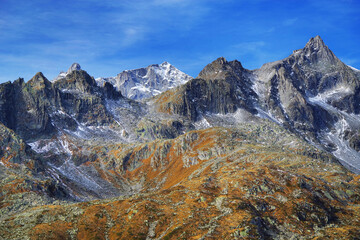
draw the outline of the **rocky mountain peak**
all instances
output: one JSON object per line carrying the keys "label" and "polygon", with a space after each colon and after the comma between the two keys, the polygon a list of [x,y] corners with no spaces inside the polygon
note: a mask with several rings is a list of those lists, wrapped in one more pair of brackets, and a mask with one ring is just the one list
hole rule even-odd
{"label": "rocky mountain peak", "polygon": [[224,57],[221,57],[209,64],[199,73],[198,78],[207,79],[225,79],[229,74],[230,73],[234,73],[238,76],[239,72],[243,71],[244,69],[239,61],[236,60],[228,62]]}
{"label": "rocky mountain peak", "polygon": [[44,76],[42,72],[37,72],[39,73],[34,74],[36,75],[28,82],[32,85],[43,84],[47,87],[51,86],[51,82]]}
{"label": "rocky mountain peak", "polygon": [[162,66],[166,66],[170,65],[171,67],[171,64],[169,62],[165,61],[159,65]]}
{"label": "rocky mountain peak", "polygon": [[306,48],[315,49],[313,50],[325,48],[326,46],[324,42],[320,36],[318,35],[315,37],[311,38],[308,42],[305,47]]}
{"label": "rocky mountain peak", "polygon": [[315,64],[320,63],[323,65],[332,64],[336,64],[337,60],[336,56],[333,53],[324,42],[321,37],[317,35],[317,36],[310,39],[307,43],[304,48],[299,50],[295,50],[292,55],[298,56],[302,56],[302,57],[298,59],[305,59],[305,60]]}
{"label": "rocky mountain peak", "polygon": [[226,69],[227,61],[224,57],[220,57],[218,58],[209,64],[204,67],[204,68],[199,74],[197,78],[207,79],[222,78],[224,78],[220,76],[224,69],[225,71]]}
{"label": "rocky mountain peak", "polygon": [[38,74],[37,72],[31,80],[41,80],[45,79],[45,77],[42,72],[38,72]]}
{"label": "rocky mountain peak", "polygon": [[73,63],[70,67],[67,72],[67,74],[69,74],[74,71],[78,71],[82,69],[81,68],[80,64],[77,63]]}
{"label": "rocky mountain peak", "polygon": [[[166,62],[123,72],[116,77],[98,80],[98,86],[93,78],[77,64],[73,64],[63,78],[51,83],[39,72],[26,84],[22,79],[0,85],[0,230],[3,239],[41,239],[45,237],[56,239],[69,239],[78,236],[85,239],[106,238],[136,239],[151,238],[190,238],[194,235],[204,238],[226,239],[243,237],[260,239],[313,238],[334,239],[344,236],[348,239],[359,237],[360,223],[353,219],[360,219],[360,176],[345,169],[339,163],[360,174],[360,76],[337,59],[335,65],[328,61],[332,53],[319,37],[315,37],[302,49],[285,59],[264,65],[261,69],[245,70],[239,61],[228,61],[222,57],[207,65],[195,80]],[[156,96],[140,102],[122,98],[122,94],[137,99]]]}
{"label": "rocky mountain peak", "polygon": [[80,70],[74,70],[68,74],[64,77],[54,83],[59,89],[74,90],[85,93],[85,92],[90,93],[91,93],[95,92],[98,87],[94,78],[89,75],[86,71]]}
{"label": "rocky mountain peak", "polygon": [[[174,69],[176,69],[173,65],[166,61],[162,62],[164,63],[159,64],[155,64],[149,65],[146,69],[149,71],[166,71],[164,72]],[[127,71],[129,71],[128,69]]]}
{"label": "rocky mountain peak", "polygon": [[61,71],[59,74],[53,81],[56,81],[63,78],[66,78],[67,76],[68,75],[75,71],[79,71],[82,70],[80,64],[76,63],[73,63],[69,68],[67,71],[68,72]]}
{"label": "rocky mountain peak", "polygon": [[182,72],[168,62],[166,61],[160,64],[153,64],[148,66],[144,68],[135,69],[131,70],[126,70],[120,73],[116,77],[100,78],[96,79],[98,86],[103,86],[104,82],[108,82],[112,84],[122,95],[135,100],[139,100],[150,97],[155,96],[167,90],[174,88],[187,82],[192,79],[192,77]]}
{"label": "rocky mountain peak", "polygon": [[226,64],[227,62],[227,61],[224,57],[220,57],[213,62],[215,62],[221,64]]}

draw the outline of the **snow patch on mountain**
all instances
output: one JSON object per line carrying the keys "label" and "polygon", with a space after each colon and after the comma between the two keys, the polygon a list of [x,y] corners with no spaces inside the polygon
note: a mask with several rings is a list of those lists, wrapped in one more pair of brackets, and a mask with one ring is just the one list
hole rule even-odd
{"label": "snow patch on mountain", "polygon": [[111,83],[116,89],[122,93],[122,95],[135,100],[139,100],[155,96],[165,91],[183,84],[192,79],[192,77],[182,72],[169,63],[164,61],[161,65],[155,64],[149,66],[145,68],[136,69],[132,70],[126,70],[122,72],[115,77],[99,78],[96,79],[97,85],[101,87],[107,82]]}
{"label": "snow patch on mountain", "polygon": [[324,92],[320,93],[316,96],[310,99],[313,100],[318,101],[322,101],[326,102],[330,100],[334,100],[337,99],[342,98],[351,94],[353,94],[353,90],[348,86],[337,86],[337,87]]}
{"label": "snow patch on mountain", "polygon": [[360,172],[360,153],[355,150],[349,146],[349,142],[344,139],[345,131],[351,129],[360,129],[360,115],[352,114],[340,110],[332,106],[326,102],[329,98],[333,98],[337,94],[347,94],[350,90],[345,87],[341,87],[330,91],[326,93],[320,94],[314,97],[308,98],[308,100],[311,104],[315,104],[325,109],[332,114],[337,116],[339,119],[331,130],[322,132],[319,137],[322,142],[327,143],[331,143],[336,146],[336,150],[331,153],[340,160],[344,165],[349,167],[356,172]]}
{"label": "snow patch on mountain", "polygon": [[195,128],[198,129],[203,129],[210,128],[211,126],[211,124],[205,119],[207,118],[202,117],[202,119],[194,123]]}
{"label": "snow patch on mountain", "polygon": [[55,141],[45,140],[41,139],[43,140],[36,141],[28,144],[32,149],[33,150],[38,153],[46,153],[52,151],[56,154],[59,154],[63,152],[59,151],[59,147]]}

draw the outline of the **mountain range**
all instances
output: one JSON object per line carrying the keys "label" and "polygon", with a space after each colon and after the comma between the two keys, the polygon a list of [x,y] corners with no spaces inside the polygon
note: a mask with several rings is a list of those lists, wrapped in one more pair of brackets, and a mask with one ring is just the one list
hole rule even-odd
{"label": "mountain range", "polygon": [[213,239],[253,238],[264,239],[330,239],[356,239],[360,234],[359,210],[360,192],[359,174],[360,170],[360,71],[341,62],[319,36],[310,39],[304,48],[295,51],[286,59],[264,64],[260,69],[246,70],[238,60],[229,61],[221,57],[204,67],[196,78],[192,78],[166,62],[138,69],[124,71],[113,77],[94,79],[76,63],[51,82],[40,72],[27,82],[22,79],[0,84],[0,187],[0,236],[6,239],[41,239],[48,237],[55,239]]}
{"label": "mountain range", "polygon": [[136,69],[132,70],[127,70],[120,73],[115,77],[101,78],[97,78],[96,80],[99,86],[101,86],[106,82],[110,83],[119,91],[128,98],[135,100],[140,100],[145,98],[149,98],[157,95],[165,91],[180,85],[184,84],[193,78],[182,72],[169,63],[164,61],[161,65],[155,64],[149,66],[145,68]]}

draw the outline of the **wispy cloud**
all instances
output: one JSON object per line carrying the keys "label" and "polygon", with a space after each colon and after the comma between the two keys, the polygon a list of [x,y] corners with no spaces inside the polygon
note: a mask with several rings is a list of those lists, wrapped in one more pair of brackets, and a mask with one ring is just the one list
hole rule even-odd
{"label": "wispy cloud", "polygon": [[[63,62],[72,61],[69,59],[92,61],[105,56],[123,52],[129,48],[152,41],[159,41],[165,33],[174,29],[178,32],[191,30],[203,16],[207,8],[204,1],[200,1],[190,4],[190,0],[173,0],[167,1],[155,0],[147,1],[143,0],[137,1],[77,1],[73,2],[67,1],[62,4],[54,3],[54,7],[45,2],[39,9],[39,1],[29,2],[19,0],[19,5],[9,4],[7,11],[0,10],[0,45],[9,47],[5,49],[0,49],[0,54],[6,55],[7,62],[19,66],[23,64],[36,64],[40,68],[39,62],[55,58]],[[25,60],[29,55],[38,60],[31,63]],[[12,56],[17,56],[25,61],[16,61]],[[20,6],[25,6],[25,9]]]}
{"label": "wispy cloud", "polygon": [[356,65],[360,63],[360,59],[359,58],[355,58],[341,57],[340,55],[339,59],[345,63],[349,65]]}
{"label": "wispy cloud", "polygon": [[121,46],[126,47],[137,43],[137,42],[145,39],[148,32],[148,29],[142,26],[131,26],[124,29],[123,28],[123,33],[124,35],[121,41]]}
{"label": "wispy cloud", "polygon": [[290,26],[296,23],[298,19],[299,18],[291,18],[284,20],[283,23],[284,26]]}
{"label": "wispy cloud", "polygon": [[220,56],[242,60],[245,65],[256,67],[269,60],[276,60],[302,46],[302,41],[318,34],[325,38],[332,37],[332,44],[340,44],[339,38],[348,38],[350,44],[339,46],[340,51],[346,51],[346,47],[351,45],[352,55],[341,54],[351,59],[359,54],[359,5],[358,1],[344,0],[334,0],[302,1],[295,9],[292,2],[281,1],[276,4],[267,0],[244,1],[230,0],[219,1],[213,0],[108,0],[104,1],[92,0],[68,0],[58,1],[34,0],[0,1],[0,78],[14,79],[20,75],[26,79],[38,71],[44,71],[51,78],[55,77],[60,70],[65,70],[74,61],[80,62],[92,74],[99,76],[113,75],[127,68],[136,68],[167,60],[179,66],[193,75],[197,74],[206,64]]}
{"label": "wispy cloud", "polygon": [[[108,15],[110,23],[112,23],[114,27],[130,37],[130,35],[133,36],[132,32],[128,29],[133,29],[135,30],[144,37],[148,35],[155,35],[173,28],[177,30],[188,30],[197,25],[198,21],[201,20],[208,11],[208,7],[206,6],[205,1],[200,1],[192,2],[188,0],[173,0],[169,1],[159,0],[154,0],[152,1],[136,1],[133,3],[129,3],[120,7],[119,11],[113,11]],[[144,39],[140,37],[136,39],[136,38],[131,37],[131,39],[138,40]],[[126,40],[127,45],[130,43]]]}
{"label": "wispy cloud", "polygon": [[263,61],[269,57],[269,53],[265,50],[266,45],[266,41],[252,41],[248,42],[244,42],[238,43],[232,46],[228,52],[235,58],[236,58],[241,61],[245,61],[245,66],[250,66],[250,68],[258,67],[262,65],[260,64],[266,63]]}
{"label": "wispy cloud", "polygon": [[255,51],[261,51],[261,47],[265,46],[266,43],[263,41],[254,41],[250,42],[242,42],[232,46],[236,49],[237,49],[240,54],[247,53]]}

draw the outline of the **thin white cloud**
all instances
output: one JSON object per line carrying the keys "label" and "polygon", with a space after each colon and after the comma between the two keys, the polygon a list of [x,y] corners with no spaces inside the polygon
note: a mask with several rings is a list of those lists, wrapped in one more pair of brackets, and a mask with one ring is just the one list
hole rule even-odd
{"label": "thin white cloud", "polygon": [[340,57],[338,58],[342,60],[341,61],[349,65],[358,65],[356,64],[360,63],[360,59],[356,58],[355,58]]}
{"label": "thin white cloud", "polygon": [[180,31],[188,31],[198,24],[209,12],[209,10],[204,1],[192,2],[188,0],[172,0],[170,1],[158,0],[152,1],[141,1],[129,2],[117,10],[110,13],[107,20],[114,28],[122,33],[124,37],[119,39],[121,42],[121,46],[126,47],[145,39],[150,35],[156,36],[158,34],[175,28]]}
{"label": "thin white cloud", "polygon": [[264,41],[250,41],[246,42],[241,42],[237,44],[232,46],[226,51],[229,56],[242,62],[243,66],[252,69],[261,67],[264,63],[281,59],[279,56],[280,54],[273,50],[269,50],[270,46]]}
{"label": "thin white cloud", "polygon": [[[0,16],[0,30],[2,30],[2,34],[0,34],[0,41],[8,42],[12,39],[25,41],[24,45],[20,46],[24,52],[30,51],[34,48],[33,44],[29,38],[34,36],[43,39],[39,45],[39,51],[47,54],[51,51],[60,56],[69,56],[72,54],[101,54],[107,54],[125,49],[147,40],[155,38],[174,29],[178,32],[189,31],[201,21],[205,19],[205,15],[209,13],[205,0],[201,0],[194,2],[187,0],[151,0],[147,1],[143,0],[133,1],[128,0],[120,1],[98,1],[80,0],[73,4],[84,6],[75,12],[52,8],[40,9],[34,8],[31,14],[24,13],[22,17],[11,15],[6,15]],[[86,7],[92,4],[105,9],[105,13],[100,11],[95,15],[86,11]]]}
{"label": "thin white cloud", "polygon": [[122,47],[126,47],[132,45],[141,40],[145,39],[145,35],[147,34],[148,30],[145,28],[141,26],[131,26],[133,27],[128,27],[123,30],[124,35],[121,41],[121,43]]}
{"label": "thin white cloud", "polygon": [[297,22],[298,18],[290,18],[285,20],[284,19],[283,24],[285,26],[291,26]]}
{"label": "thin white cloud", "polygon": [[232,46],[236,49],[238,53],[242,54],[251,52],[255,51],[259,51],[261,47],[265,46],[267,44],[263,41],[253,41],[249,42],[242,42]]}

